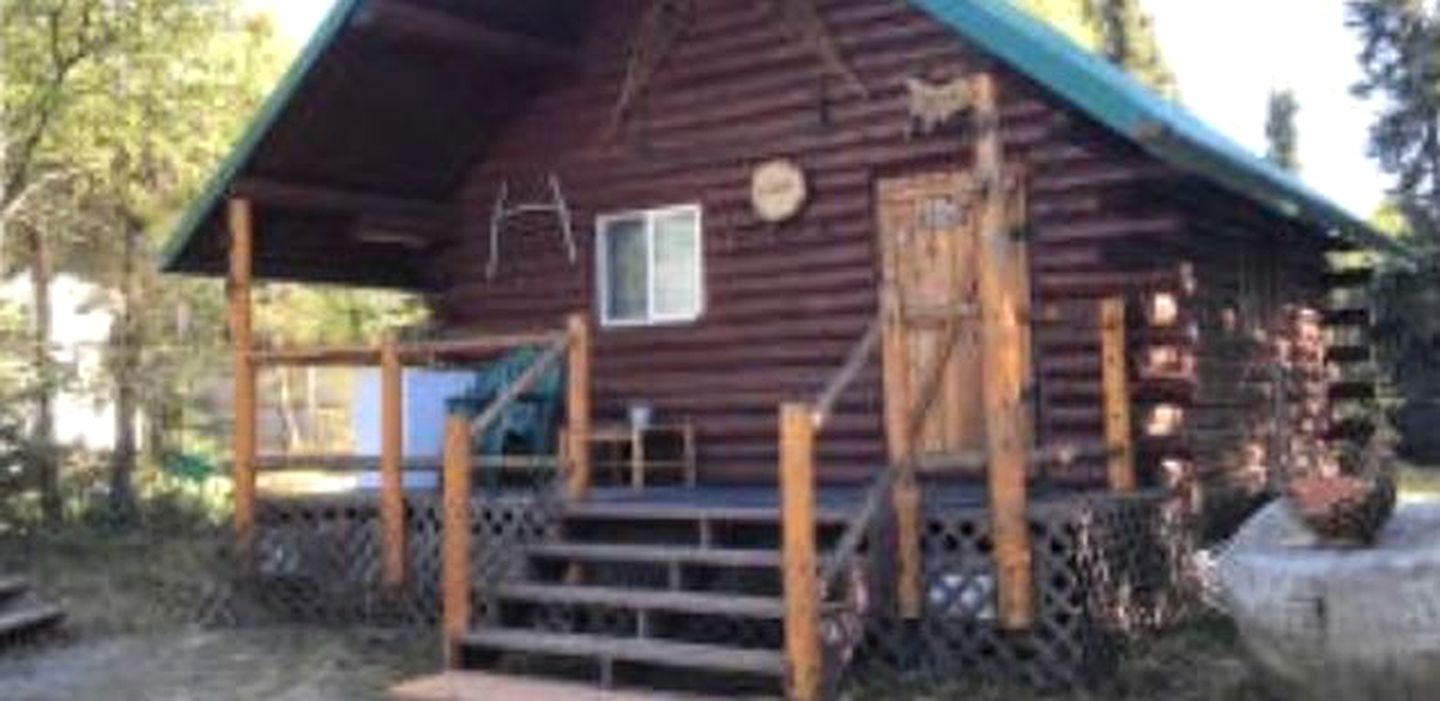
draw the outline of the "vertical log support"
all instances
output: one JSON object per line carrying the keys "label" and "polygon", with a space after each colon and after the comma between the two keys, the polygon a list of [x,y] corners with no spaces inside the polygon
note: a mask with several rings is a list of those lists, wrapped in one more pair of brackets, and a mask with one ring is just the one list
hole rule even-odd
{"label": "vertical log support", "polygon": [[1111,490],[1118,493],[1128,493],[1136,489],[1126,357],[1126,316],[1123,298],[1111,298],[1101,301],[1100,325],[1103,389],[1108,481]]}
{"label": "vertical log support", "polygon": [[567,413],[567,436],[569,443],[565,451],[568,459],[567,494],[572,501],[585,499],[592,483],[590,444],[591,422],[591,335],[587,313],[572,314],[568,319],[567,330],[569,335]]}
{"label": "vertical log support", "polygon": [[[899,471],[892,483],[892,503],[896,516],[896,601],[899,615],[906,620],[918,620],[922,608],[920,534],[920,513],[921,501],[913,465],[910,461],[912,454],[912,440],[907,409],[910,405],[908,351],[895,284],[886,284],[884,288],[883,334],[885,387],[903,399],[892,398],[885,403],[887,445],[891,469]],[[892,269],[886,265],[887,274]]]}
{"label": "vertical log support", "polygon": [[1028,517],[1027,471],[1030,456],[1025,427],[1023,330],[1019,316],[1027,301],[1018,297],[1011,284],[1016,267],[1025,263],[1020,244],[1012,238],[1008,225],[1006,194],[1002,174],[1002,145],[995,82],[988,73],[975,76],[973,88],[975,131],[974,171],[983,191],[978,265],[983,391],[989,459],[988,476],[990,517],[999,592],[999,617],[1002,627],[1012,630],[1028,629],[1033,623],[1033,588]]}
{"label": "vertical log support", "polygon": [[253,343],[252,321],[253,223],[252,209],[249,200],[231,199],[228,208],[228,223],[230,236],[229,273],[227,284],[228,319],[233,361],[235,421],[233,435],[232,477],[234,500],[233,523],[237,552],[243,567],[253,565],[256,500],[256,480],[255,465],[257,434],[256,373],[252,357]]}
{"label": "vertical log support", "polygon": [[458,660],[458,641],[468,631],[470,618],[470,548],[471,448],[468,416],[453,412],[448,418],[445,427],[443,457],[442,572],[442,615],[445,659],[448,667],[454,668]]}
{"label": "vertical log support", "polygon": [[381,475],[380,518],[382,528],[383,582],[387,588],[397,589],[404,585],[406,559],[405,526],[405,505],[403,489],[403,435],[403,368],[395,343],[391,340],[384,343],[381,349],[381,449],[380,471]]}
{"label": "vertical log support", "polygon": [[780,441],[780,484],[782,511],[782,542],[785,650],[788,663],[787,684],[791,701],[819,701],[822,671],[819,620],[819,590],[815,528],[814,428],[811,418],[811,407],[801,402],[781,405],[779,419]]}

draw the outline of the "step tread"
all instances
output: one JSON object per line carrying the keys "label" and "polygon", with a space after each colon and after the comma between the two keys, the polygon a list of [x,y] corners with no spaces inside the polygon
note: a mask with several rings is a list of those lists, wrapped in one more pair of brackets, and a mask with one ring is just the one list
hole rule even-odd
{"label": "step tread", "polygon": [[65,611],[57,605],[34,605],[18,610],[0,614],[0,636],[7,636],[50,625],[57,623],[65,617]]}
{"label": "step tread", "polygon": [[25,593],[30,587],[30,582],[26,577],[20,576],[0,576],[0,599],[10,598]]}
{"label": "step tread", "polygon": [[778,567],[781,563],[780,553],[776,550],[756,549],[713,548],[683,545],[610,544],[562,542],[531,545],[528,549],[529,554],[549,558],[562,558],[595,562],[664,564],[673,563],[735,567]]}
{"label": "step tread", "polygon": [[672,667],[713,670],[769,675],[783,674],[783,660],[779,651],[752,649],[646,639],[577,634],[550,633],[526,630],[500,628],[474,631],[460,638],[463,645],[499,650],[553,655],[565,657],[588,657]]}
{"label": "step tread", "polygon": [[[592,502],[575,502],[564,507],[564,517],[575,519],[603,519],[649,521],[703,521],[742,523],[767,522],[779,523],[781,513],[779,507],[759,506],[736,507],[672,504],[657,504],[614,502]],[[845,523],[851,513],[847,510],[821,507],[816,509],[815,515],[817,522],[831,525]]]}
{"label": "step tread", "polygon": [[544,584],[529,583],[504,585],[496,589],[500,598],[535,603],[598,605],[639,610],[741,616],[760,618],[780,618],[783,614],[783,601],[778,598],[716,593],[559,584]]}

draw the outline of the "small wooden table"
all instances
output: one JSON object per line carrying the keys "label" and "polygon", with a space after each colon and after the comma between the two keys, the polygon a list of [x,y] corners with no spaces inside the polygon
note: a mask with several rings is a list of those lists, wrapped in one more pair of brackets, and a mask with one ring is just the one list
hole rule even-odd
{"label": "small wooden table", "polygon": [[[621,455],[597,458],[594,463],[595,470],[615,470],[623,475],[628,471],[629,485],[636,490],[646,487],[648,472],[658,470],[679,471],[685,486],[695,486],[697,479],[696,448],[694,425],[688,420],[669,423],[654,423],[642,428],[622,423],[603,423],[592,426],[590,437],[591,447],[609,446]],[[654,459],[650,457],[653,440],[664,435],[678,441],[679,455],[671,458]]]}

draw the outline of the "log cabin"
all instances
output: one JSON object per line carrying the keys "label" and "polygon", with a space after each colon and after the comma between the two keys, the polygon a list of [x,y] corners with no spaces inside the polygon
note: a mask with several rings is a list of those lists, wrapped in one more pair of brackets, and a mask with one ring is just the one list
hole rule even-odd
{"label": "log cabin", "polygon": [[[1364,285],[1366,270],[1332,270],[1331,254],[1359,248],[1404,253],[1368,225],[1004,0],[341,0],[179,225],[162,265],[170,272],[228,277],[236,408],[233,463],[237,560],[297,615],[400,615],[440,624],[449,666],[588,677],[604,685],[677,686],[707,693],[783,690],[791,699],[820,699],[854,677],[892,672],[950,678],[1003,677],[1051,687],[1085,684],[1104,673],[1120,638],[1184,614],[1188,547],[1198,531],[1222,531],[1275,468],[1310,442],[1371,428],[1336,414],[1331,402],[1371,396],[1364,368],[1366,308],[1333,291]],[[333,462],[379,469],[380,493],[317,502],[258,493],[255,473],[286,461],[256,451],[255,375],[267,366],[309,364],[379,365],[383,376],[381,455]],[[253,343],[249,300],[255,279],[394,288],[424,294],[434,321],[430,333],[353,348],[268,348]],[[476,367],[512,346],[538,348],[535,363],[483,407],[450,416],[442,455],[412,460],[402,447],[403,379],[415,366]],[[549,368],[564,369],[564,403],[550,460],[472,455],[473,439]],[[678,460],[647,458],[667,430],[684,436]],[[530,474],[498,492],[476,488],[485,471]],[[439,492],[407,489],[404,474],[439,470]]]}

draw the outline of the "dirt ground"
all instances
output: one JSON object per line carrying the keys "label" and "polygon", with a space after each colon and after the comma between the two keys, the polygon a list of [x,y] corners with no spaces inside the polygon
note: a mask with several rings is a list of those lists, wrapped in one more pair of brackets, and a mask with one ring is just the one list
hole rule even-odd
{"label": "dirt ground", "polygon": [[224,600],[215,536],[173,526],[121,533],[81,527],[20,542],[0,540],[0,572],[23,573],[30,577],[40,598],[62,604],[69,616],[60,635],[30,643],[17,650],[0,650],[0,698],[4,701],[249,701],[261,699],[304,701],[380,699],[391,685],[405,678],[433,672],[442,666],[437,634],[432,631],[392,631],[293,626],[237,627],[226,625],[217,602]]}
{"label": "dirt ground", "polygon": [[[87,639],[71,636],[0,659],[0,697],[10,701],[106,701],[123,699],[166,701],[310,701],[383,699],[385,690],[400,680],[436,670],[431,641],[391,632],[287,627],[228,630],[181,629],[139,634],[102,635]],[[1238,654],[1232,636],[1223,622],[1209,620],[1132,649],[1115,681],[1089,692],[1045,697],[1024,690],[993,687],[963,687],[917,691],[889,688],[856,690],[851,696],[855,701],[1027,701],[1045,698],[1061,701],[1138,700],[1195,701],[1262,701],[1267,698]]]}
{"label": "dirt ground", "polygon": [[102,635],[88,639],[74,634],[0,659],[0,696],[9,701],[108,701],[115,700],[198,701],[248,701],[260,699],[287,701],[383,699],[385,690],[402,679],[435,669],[435,663],[425,664],[415,640],[387,633],[296,628],[209,630],[192,628],[140,634]]}
{"label": "dirt ground", "polygon": [[[119,536],[74,532],[17,547],[0,542],[0,571],[27,572],[47,599],[63,603],[71,614],[63,637],[18,651],[0,652],[0,699],[7,701],[249,701],[257,699],[315,701],[383,698],[386,688],[401,680],[440,669],[439,649],[434,631],[408,632],[290,626],[255,628],[196,625],[206,619],[219,584],[206,574],[216,571],[212,542],[188,536],[169,537],[141,534]],[[1133,646],[1114,681],[1088,693],[1048,697],[1062,701],[1129,700],[1204,701],[1259,701],[1265,698],[1239,651],[1229,624],[1214,618]],[[1041,698],[1026,690],[987,687],[911,690],[889,687],[851,691],[852,700],[953,701],[1023,701]]]}

